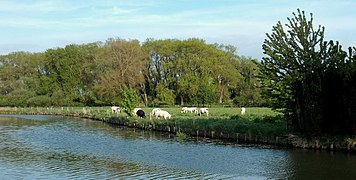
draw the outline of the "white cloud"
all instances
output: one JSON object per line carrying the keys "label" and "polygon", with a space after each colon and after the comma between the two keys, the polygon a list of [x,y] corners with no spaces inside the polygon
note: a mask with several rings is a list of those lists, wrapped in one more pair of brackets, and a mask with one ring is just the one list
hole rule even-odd
{"label": "white cloud", "polygon": [[[283,24],[287,23],[287,17],[291,17],[297,8],[305,9],[308,16],[313,10],[315,25],[321,24],[325,26],[328,35],[345,38],[345,34],[356,30],[356,24],[352,23],[356,16],[351,5],[356,5],[353,1],[328,1],[324,3],[320,1],[294,1],[290,2],[273,0],[269,1],[204,1],[194,2],[196,6],[192,6],[188,1],[163,1],[150,0],[120,1],[116,0],[110,1],[81,0],[71,1],[34,1],[0,1],[0,27],[2,31],[0,38],[4,43],[25,44],[40,43],[47,44],[51,47],[57,43],[69,42],[74,43],[89,42],[93,40],[104,40],[111,37],[118,37],[145,40],[145,38],[186,38],[195,37],[202,38],[219,43],[230,43],[237,46],[240,52],[247,56],[260,57],[262,43],[265,37],[265,33],[269,33],[274,25],[280,20]],[[354,35],[349,35],[346,39],[355,39]],[[209,6],[212,2],[216,3]]]}

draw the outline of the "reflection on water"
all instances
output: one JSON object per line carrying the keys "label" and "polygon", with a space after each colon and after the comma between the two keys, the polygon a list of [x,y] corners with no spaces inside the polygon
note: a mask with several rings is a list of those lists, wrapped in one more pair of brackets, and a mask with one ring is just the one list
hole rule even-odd
{"label": "reflection on water", "polygon": [[77,119],[65,117],[47,116],[8,116],[0,118],[0,177],[7,179],[19,178],[40,179],[66,179],[70,178],[91,179],[125,178],[134,179],[264,179],[272,178],[279,179],[296,179],[349,179],[356,176],[354,169],[356,162],[356,157],[351,154],[302,151],[282,150],[234,145],[222,145],[197,139],[186,141],[177,141],[173,135],[158,132],[142,131],[128,128],[113,126],[105,123],[83,119]]}

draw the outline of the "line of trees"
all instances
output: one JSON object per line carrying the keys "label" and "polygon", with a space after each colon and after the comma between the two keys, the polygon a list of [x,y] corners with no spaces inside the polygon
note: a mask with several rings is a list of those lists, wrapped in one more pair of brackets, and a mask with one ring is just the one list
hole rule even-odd
{"label": "line of trees", "polygon": [[142,105],[151,106],[174,105],[205,105],[219,103],[225,103],[243,106],[271,106],[284,110],[285,117],[291,122],[295,129],[313,136],[319,134],[356,134],[356,47],[350,47],[346,52],[338,42],[324,40],[324,27],[313,28],[313,17],[307,19],[303,11],[298,10],[284,27],[279,21],[272,29],[272,33],[268,34],[262,48],[267,56],[260,62],[250,58],[238,56],[236,52],[236,47],[230,45],[208,44],[204,40],[195,38],[184,40],[171,39],[161,40],[149,39],[142,43],[136,40],[109,39],[104,43],[100,42],[78,45],[68,45],[63,48],[49,49],[42,53],[15,52],[7,55],[0,56],[0,106],[49,106],[92,105],[119,105],[128,96],[135,98],[135,93]]}
{"label": "line of trees", "polygon": [[267,95],[271,98],[275,108],[283,108],[285,111],[285,115],[292,123],[295,129],[313,136],[323,134],[341,134],[356,135],[356,51],[355,47],[348,48],[348,51],[344,51],[338,42],[324,40],[324,27],[319,26],[316,30],[313,26],[313,17],[311,13],[311,19],[307,19],[304,12],[298,9],[298,13],[293,13],[293,17],[288,19],[288,23],[284,26],[279,22],[273,28],[271,34],[267,34],[267,38],[264,42],[263,47],[264,52],[267,56],[262,61],[260,65],[260,69],[263,81],[263,86],[267,87]]}
{"label": "line of trees", "polygon": [[194,38],[185,40],[170,39],[160,40],[149,39],[142,43],[136,40],[116,39],[108,39],[105,43],[99,42],[77,45],[72,44],[61,48],[49,49],[42,53],[14,52],[0,57],[0,106],[50,106],[93,105],[118,105],[122,102],[125,89],[135,91],[141,103],[147,106],[174,105],[205,105],[217,103],[223,103],[247,106],[260,106],[266,104],[266,100],[261,97],[258,77],[258,62],[253,59],[236,55],[236,48],[230,45],[208,44],[203,40]]}

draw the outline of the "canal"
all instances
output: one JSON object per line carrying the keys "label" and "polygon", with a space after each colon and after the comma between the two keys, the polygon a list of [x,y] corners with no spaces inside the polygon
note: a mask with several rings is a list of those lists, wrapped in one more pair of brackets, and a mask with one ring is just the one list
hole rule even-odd
{"label": "canal", "polygon": [[304,150],[279,149],[263,146],[249,146],[195,138],[184,140],[177,139],[174,135],[160,132],[145,131],[112,125],[102,122],[70,117],[34,115],[0,115],[0,179],[356,179],[356,155],[342,152],[331,152]]}

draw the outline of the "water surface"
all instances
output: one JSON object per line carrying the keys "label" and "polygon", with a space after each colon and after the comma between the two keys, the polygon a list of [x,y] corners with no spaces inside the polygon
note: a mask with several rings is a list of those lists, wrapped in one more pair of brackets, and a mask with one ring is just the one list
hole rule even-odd
{"label": "water surface", "polygon": [[193,139],[184,141],[175,139],[174,135],[158,132],[144,131],[111,125],[106,123],[84,119],[55,116],[21,115],[0,116],[0,179],[113,179],[117,178],[132,179],[354,179],[356,175],[356,158],[354,154],[281,149],[274,149],[266,147],[256,147],[218,143],[211,141],[199,139]]}

